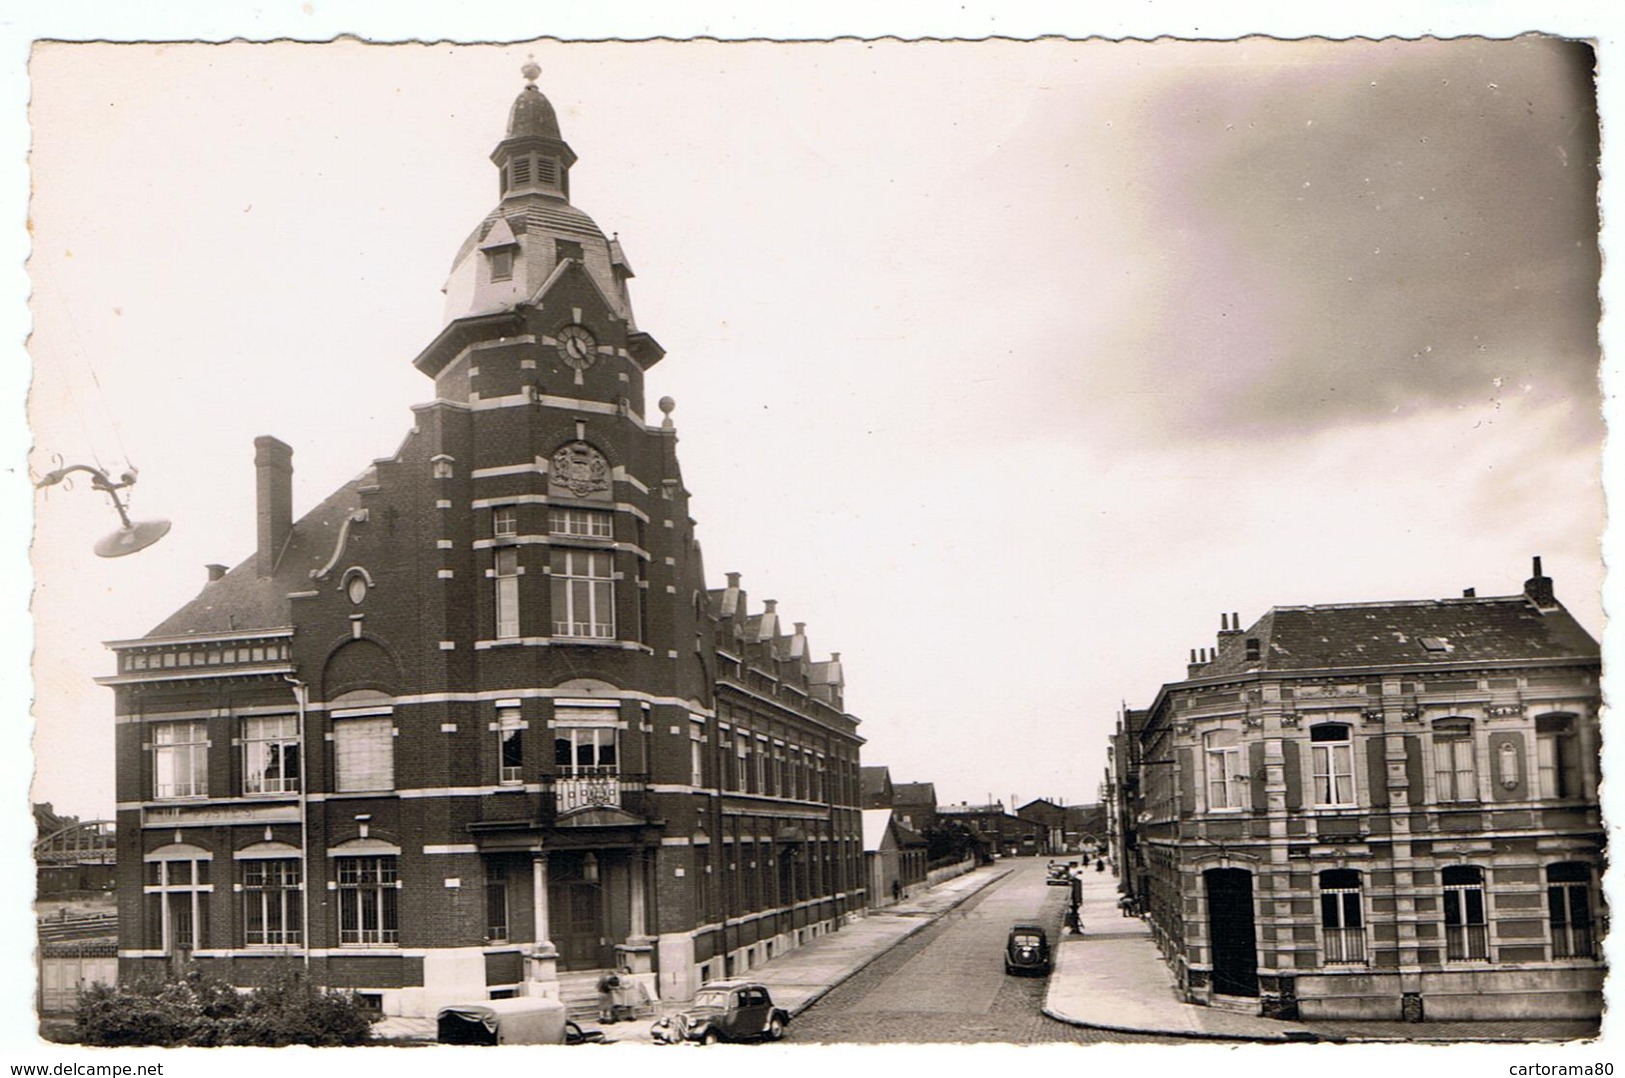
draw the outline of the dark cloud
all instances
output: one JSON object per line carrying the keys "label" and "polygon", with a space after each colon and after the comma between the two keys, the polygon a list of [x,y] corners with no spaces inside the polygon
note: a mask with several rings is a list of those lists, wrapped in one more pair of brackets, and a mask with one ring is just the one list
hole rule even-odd
{"label": "dark cloud", "polygon": [[1191,69],[1165,88],[1154,106],[1166,168],[1155,199],[1176,256],[1161,283],[1158,351],[1176,365],[1156,372],[1158,383],[1183,382],[1178,396],[1156,393],[1167,419],[1192,432],[1289,433],[1443,407],[1488,403],[1505,393],[1538,403],[1575,402],[1576,438],[1597,438],[1597,128],[1588,45],[1534,38],[1513,41],[1256,43],[1240,63]]}

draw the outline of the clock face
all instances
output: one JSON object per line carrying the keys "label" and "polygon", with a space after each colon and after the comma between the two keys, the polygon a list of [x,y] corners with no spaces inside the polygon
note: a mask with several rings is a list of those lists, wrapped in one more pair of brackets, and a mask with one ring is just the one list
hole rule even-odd
{"label": "clock face", "polygon": [[585,327],[578,325],[569,325],[560,330],[557,335],[559,353],[565,362],[579,371],[591,366],[596,358],[596,343],[594,337]]}

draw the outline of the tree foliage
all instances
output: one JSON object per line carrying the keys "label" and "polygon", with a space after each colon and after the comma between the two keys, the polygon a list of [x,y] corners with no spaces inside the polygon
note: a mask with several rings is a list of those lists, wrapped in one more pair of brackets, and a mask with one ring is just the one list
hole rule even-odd
{"label": "tree foliage", "polygon": [[332,992],[313,985],[301,967],[291,964],[279,968],[265,984],[245,994],[194,969],[172,980],[143,976],[117,986],[95,984],[80,991],[75,1023],[82,1043],[105,1046],[153,1045],[166,1046],[254,1045],[275,1047],[288,1045],[337,1046],[362,1044],[370,1040],[373,1017],[354,993]]}
{"label": "tree foliage", "polygon": [[922,832],[928,843],[928,860],[931,864],[954,863],[968,858],[981,856],[981,843],[966,826],[956,821],[939,821],[937,825]]}

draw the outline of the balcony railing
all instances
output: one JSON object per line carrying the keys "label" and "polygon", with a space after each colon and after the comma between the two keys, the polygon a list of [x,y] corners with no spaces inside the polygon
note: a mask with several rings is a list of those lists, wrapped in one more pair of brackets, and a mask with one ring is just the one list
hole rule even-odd
{"label": "balcony railing", "polygon": [[569,774],[559,775],[554,782],[556,811],[560,814],[588,807],[620,807],[622,803],[622,777],[617,769],[609,767],[582,767]]}
{"label": "balcony railing", "polygon": [[1487,925],[1446,925],[1446,957],[1451,960],[1488,960],[1487,933]]}
{"label": "balcony railing", "polygon": [[1325,964],[1349,964],[1362,965],[1367,963],[1364,932],[1362,927],[1345,927],[1341,928],[1327,927],[1323,931],[1325,959]]}

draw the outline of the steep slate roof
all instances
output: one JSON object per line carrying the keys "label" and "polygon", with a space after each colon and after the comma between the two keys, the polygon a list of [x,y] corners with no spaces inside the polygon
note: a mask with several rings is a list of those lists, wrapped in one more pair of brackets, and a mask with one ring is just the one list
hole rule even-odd
{"label": "steep slate roof", "polygon": [[289,592],[308,591],[315,585],[309,572],[322,568],[332,556],[342,522],[360,506],[359,489],[370,475],[365,473],[340,488],[295,523],[271,578],[258,577],[254,553],[218,580],[206,583],[200,594],[145,635],[152,637],[203,635],[223,632],[289,627],[292,623]]}
{"label": "steep slate roof", "polygon": [[860,791],[862,799],[866,801],[871,798],[883,796],[890,785],[889,768],[883,765],[870,766],[866,765],[860,767]]}
{"label": "steep slate roof", "polygon": [[[1256,670],[1279,671],[1440,664],[1489,661],[1555,659],[1601,659],[1597,642],[1561,606],[1542,610],[1526,596],[1513,596],[1274,608],[1243,633],[1226,640],[1217,658],[1201,669],[1199,678]],[[1260,660],[1246,658],[1245,638],[1259,640]],[[1425,647],[1423,639],[1442,642],[1443,647]]]}
{"label": "steep slate roof", "polygon": [[936,795],[933,783],[893,783],[894,794],[893,799],[894,806],[915,805],[927,805],[935,809],[936,803]]}

